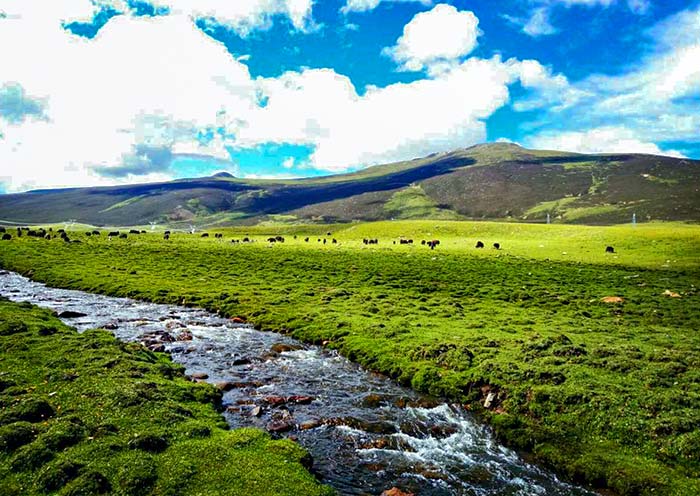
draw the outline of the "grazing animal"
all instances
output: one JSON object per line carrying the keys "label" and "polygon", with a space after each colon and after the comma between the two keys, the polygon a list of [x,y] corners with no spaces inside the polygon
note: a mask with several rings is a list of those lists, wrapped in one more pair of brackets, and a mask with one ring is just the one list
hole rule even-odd
{"label": "grazing animal", "polygon": [[68,236],[62,236],[61,238],[64,242],[69,243],[71,241]]}
{"label": "grazing animal", "polygon": [[12,235],[8,233],[5,232],[2,236],[2,240],[10,240],[12,239]]}
{"label": "grazing animal", "polygon": [[169,240],[170,236],[169,234],[164,234],[164,235],[163,239],[165,240]]}
{"label": "grazing animal", "polygon": [[480,240],[476,242],[475,248],[479,249],[484,248],[484,243]]}
{"label": "grazing animal", "polygon": [[493,244],[493,248],[497,250],[501,249],[500,248],[500,244],[496,242],[496,243]]}
{"label": "grazing animal", "polygon": [[129,234],[140,234],[140,231],[133,229],[132,228],[129,232]]}
{"label": "grazing animal", "polygon": [[307,237],[303,240],[308,243],[309,241],[309,237]]}
{"label": "grazing animal", "polygon": [[52,238],[50,234],[46,234],[44,237],[44,239],[49,240],[53,239]]}
{"label": "grazing animal", "polygon": [[141,234],[145,234],[148,232],[145,230],[141,230],[140,232]]}
{"label": "grazing animal", "polygon": [[336,244],[338,243],[336,239],[334,237],[332,240],[332,244]]}
{"label": "grazing animal", "polygon": [[209,234],[207,233],[202,233],[200,237],[203,238],[208,238],[209,236]]}
{"label": "grazing animal", "polygon": [[244,237],[242,241],[245,243],[251,242],[250,241],[250,239],[248,237]]}
{"label": "grazing animal", "polygon": [[171,233],[171,231],[170,230],[166,230],[164,233],[164,235],[170,235]]}
{"label": "grazing animal", "polygon": [[440,242],[439,240],[430,240],[432,241],[428,241],[427,244],[430,248],[432,250],[441,243]]}
{"label": "grazing animal", "polygon": [[425,240],[421,240],[421,245],[425,245],[426,243],[426,241]]}
{"label": "grazing animal", "polygon": [[60,233],[64,233],[65,231],[65,230],[61,228],[62,229],[58,229],[57,232]]}
{"label": "grazing animal", "polygon": [[333,234],[331,232],[327,232],[327,236],[331,237],[330,236]]}
{"label": "grazing animal", "polygon": [[215,233],[215,235],[214,235],[216,239],[221,239],[223,238],[223,234],[219,233]]}
{"label": "grazing animal", "polygon": [[285,238],[279,235],[275,237],[275,240],[278,242],[284,243],[285,239]]}
{"label": "grazing animal", "polygon": [[606,253],[615,253],[614,247],[610,246],[607,246],[605,250]]}
{"label": "grazing animal", "polygon": [[270,243],[275,243],[277,241],[275,237],[270,237],[266,240]]}
{"label": "grazing animal", "polygon": [[325,245],[327,242],[326,238],[323,239],[323,244]]}
{"label": "grazing animal", "polygon": [[363,243],[366,245],[369,245],[378,244],[378,239],[365,239],[367,238],[363,239]]}
{"label": "grazing animal", "polygon": [[89,231],[84,234],[89,237],[92,236],[92,232]]}
{"label": "grazing animal", "polygon": [[96,235],[99,236],[101,234],[99,230],[93,230],[92,233],[92,235]]}
{"label": "grazing animal", "polygon": [[17,231],[17,237],[21,237],[22,235],[22,231],[18,226]]}
{"label": "grazing animal", "polygon": [[126,233],[122,233],[117,236],[121,239],[127,239],[127,235]]}
{"label": "grazing animal", "polygon": [[0,225],[0,233],[4,233],[6,232],[6,228],[5,227],[1,227]]}
{"label": "grazing animal", "polygon": [[113,231],[108,234],[108,237],[116,237],[120,235],[120,232],[118,231]]}

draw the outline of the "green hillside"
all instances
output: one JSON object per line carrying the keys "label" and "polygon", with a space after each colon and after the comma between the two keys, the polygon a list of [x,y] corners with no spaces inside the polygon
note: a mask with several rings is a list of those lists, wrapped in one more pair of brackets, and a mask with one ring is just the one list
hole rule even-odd
{"label": "green hillside", "polygon": [[544,222],[548,213],[554,223],[612,224],[626,222],[635,214],[639,220],[696,221],[700,220],[700,161],[639,154],[587,155],[550,151],[533,151],[511,144],[498,143],[476,146],[408,161],[371,167],[358,172],[310,179],[278,180],[247,180],[224,175],[159,183],[110,187],[45,190],[0,196],[0,219],[6,223],[34,224],[72,220],[93,225],[144,225],[152,221],[173,226],[195,224],[200,226],[250,224],[279,219],[296,222],[340,222],[399,219],[504,219]]}

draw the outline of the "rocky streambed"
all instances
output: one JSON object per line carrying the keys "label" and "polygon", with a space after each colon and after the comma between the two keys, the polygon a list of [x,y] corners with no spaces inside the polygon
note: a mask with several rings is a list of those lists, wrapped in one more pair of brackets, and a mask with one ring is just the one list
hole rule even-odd
{"label": "rocky streambed", "polygon": [[589,491],[561,482],[552,473],[527,463],[514,452],[498,444],[487,428],[479,424],[461,407],[423,396],[384,377],[364,370],[332,351],[306,345],[285,336],[257,331],[248,325],[200,310],[46,287],[12,272],[1,272],[0,277],[0,294],[14,301],[26,301],[56,311],[60,318],[80,331],[92,328],[106,328],[123,340],[141,342],[152,350],[169,352],[175,362],[183,364],[191,378],[213,383],[224,392],[225,417],[232,427],[252,426],[267,430],[275,436],[286,436],[295,439],[310,452],[314,460],[313,469],[318,477],[344,495],[372,495],[393,487],[422,496],[457,495],[589,495]]}

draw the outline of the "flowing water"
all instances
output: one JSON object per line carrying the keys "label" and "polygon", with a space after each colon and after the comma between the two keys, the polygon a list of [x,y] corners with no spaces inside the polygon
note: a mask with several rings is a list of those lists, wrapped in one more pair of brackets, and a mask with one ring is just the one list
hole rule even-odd
{"label": "flowing water", "polygon": [[274,436],[287,436],[295,439],[312,454],[316,475],[345,495],[377,494],[394,486],[421,496],[458,495],[590,495],[589,491],[561,482],[553,474],[525,462],[514,452],[498,444],[488,429],[478,423],[461,407],[427,398],[384,377],[364,370],[332,351],[303,344],[288,337],[260,331],[202,310],[104,296],[77,291],[51,288],[10,272],[1,272],[0,277],[0,294],[14,301],[25,301],[60,312],[69,311],[85,315],[62,320],[81,331],[92,328],[107,328],[122,340],[142,342],[152,348],[163,347],[170,352],[174,361],[185,365],[187,373],[217,384],[224,389],[225,418],[232,427],[253,426],[272,431]]}

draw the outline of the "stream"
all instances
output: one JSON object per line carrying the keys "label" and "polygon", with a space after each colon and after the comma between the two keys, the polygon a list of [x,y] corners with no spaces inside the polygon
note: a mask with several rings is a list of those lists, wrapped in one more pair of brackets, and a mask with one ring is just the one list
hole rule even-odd
{"label": "stream", "polygon": [[215,384],[223,390],[224,416],[232,428],[250,426],[268,430],[275,436],[289,436],[309,451],[314,461],[313,470],[320,479],[344,495],[377,495],[393,486],[420,496],[467,495],[594,495],[590,491],[562,482],[552,473],[526,462],[513,451],[501,446],[489,431],[461,407],[425,397],[382,376],[365,370],[330,350],[304,344],[286,336],[256,330],[249,325],[234,322],[203,310],[97,295],[79,291],[51,288],[11,272],[0,271],[0,295],[15,301],[24,301],[59,312],[74,312],[83,316],[63,317],[63,321],[81,331],[93,328],[106,328],[123,341],[139,341],[153,349],[169,351],[174,361],[186,366],[186,373]]}

